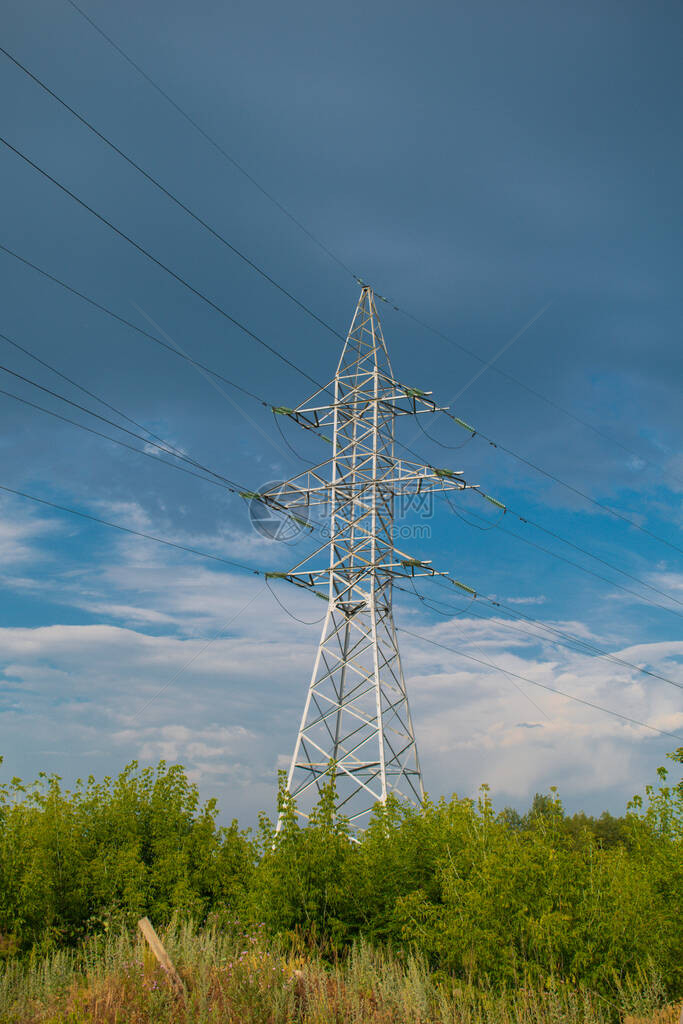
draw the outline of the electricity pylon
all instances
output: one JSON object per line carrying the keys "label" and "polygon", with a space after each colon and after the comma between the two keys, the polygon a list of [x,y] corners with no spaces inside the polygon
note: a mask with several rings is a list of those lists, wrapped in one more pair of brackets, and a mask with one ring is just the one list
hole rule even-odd
{"label": "electricity pylon", "polygon": [[[332,458],[260,495],[261,501],[287,511],[315,509],[325,513],[330,539],[287,573],[273,573],[299,585],[312,588],[327,600],[327,610],[286,785],[304,819],[333,765],[338,795],[337,812],[348,818],[353,831],[364,827],[375,804],[393,793],[415,805],[424,799],[420,764],[392,612],[392,584],[398,578],[439,575],[429,563],[398,550],[394,542],[394,521],[397,497],[469,487],[461,473],[406,461],[394,456],[396,417],[436,412],[437,407],[426,392],[400,384],[394,377],[371,289],[364,285],[333,381],[295,409],[277,409],[300,425],[323,436],[331,428]],[[327,564],[316,564],[326,550]],[[320,584],[327,584],[327,594],[320,594]]]}

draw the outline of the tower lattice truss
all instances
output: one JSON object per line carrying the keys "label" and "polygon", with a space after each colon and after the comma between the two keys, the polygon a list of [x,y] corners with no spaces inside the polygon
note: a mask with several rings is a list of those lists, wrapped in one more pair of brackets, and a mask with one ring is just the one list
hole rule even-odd
{"label": "tower lattice truss", "polygon": [[363,287],[334,379],[295,409],[280,409],[300,425],[332,441],[331,458],[261,495],[261,500],[300,518],[314,515],[327,526],[325,543],[282,576],[325,597],[327,609],[287,780],[299,814],[306,818],[332,768],[338,789],[338,813],[349,819],[352,830],[363,829],[375,804],[392,793],[415,805],[423,800],[423,786],[419,758],[392,611],[393,581],[440,574],[430,564],[398,549],[394,542],[394,517],[399,497],[468,488],[461,473],[403,460],[395,455],[395,419],[439,411],[428,392],[400,384],[394,377],[371,288]]}

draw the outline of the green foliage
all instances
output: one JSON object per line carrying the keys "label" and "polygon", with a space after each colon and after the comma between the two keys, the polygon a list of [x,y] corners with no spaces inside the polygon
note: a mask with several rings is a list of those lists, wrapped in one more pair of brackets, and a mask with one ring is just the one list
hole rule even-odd
{"label": "green foliage", "polygon": [[200,808],[197,789],[188,780],[182,768],[161,763],[155,768],[140,769],[134,761],[115,779],[79,781],[73,791],[63,789],[59,777],[41,775],[36,783],[26,788],[17,778],[0,788],[0,934],[12,934],[22,947],[73,942],[88,932],[109,928],[113,922],[133,922],[144,914],[165,922],[177,910],[201,918],[211,909],[232,906],[248,886],[254,862],[254,850],[236,824],[219,829],[215,800]]}
{"label": "green foliage", "polygon": [[[631,802],[624,817],[566,815],[556,791],[537,796],[526,815],[508,809],[496,815],[486,786],[475,801],[455,796],[412,809],[393,799],[378,808],[359,842],[351,841],[347,822],[337,818],[334,765],[304,828],[280,778],[280,831],[264,815],[253,841],[234,824],[220,829],[214,800],[202,806],[182,768],[162,763],[155,769],[130,764],[118,778],[76,785],[73,793],[62,789],[58,777],[44,778],[27,788],[17,779],[0,788],[0,954],[74,943],[84,935],[111,931],[114,921],[127,926],[146,913],[161,927],[176,915],[202,922],[210,914],[228,930],[239,920],[297,948],[314,948],[335,962],[361,940],[424,958],[436,975],[498,990],[564,984],[587,987],[608,999],[647,970],[658,976],[670,997],[683,993],[683,782],[671,783],[667,769],[659,769],[659,783]],[[670,756],[675,765],[683,764],[682,748]]]}
{"label": "green foliage", "polygon": [[313,810],[306,828],[300,828],[293,800],[284,787],[284,773],[280,773],[278,809],[281,817],[279,833],[265,816],[261,815],[258,842],[258,865],[254,875],[250,903],[251,917],[265,923],[270,931],[326,940],[335,947],[341,945],[349,934],[346,910],[352,881],[348,873],[351,850],[347,824],[344,819],[335,817],[336,791],[334,776],[331,771],[329,781],[321,789],[319,801]]}

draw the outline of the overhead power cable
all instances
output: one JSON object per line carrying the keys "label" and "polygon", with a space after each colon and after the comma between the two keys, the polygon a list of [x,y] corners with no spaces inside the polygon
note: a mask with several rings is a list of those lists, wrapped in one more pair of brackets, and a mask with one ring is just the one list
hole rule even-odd
{"label": "overhead power cable", "polygon": [[12,152],[113,231],[149,260],[172,277],[240,330],[297,372],[305,377],[318,388],[324,387],[305,371],[298,367],[287,356],[254,332],[168,266],[79,197],[3,137],[0,135],[0,141]]}
{"label": "overhead power cable", "polygon": [[[578,653],[589,653],[674,686],[679,689],[683,689],[683,684],[624,659],[601,648],[592,642],[527,615],[501,602],[477,593],[475,597],[495,609],[506,612],[554,635],[555,639],[551,636],[527,631],[507,623],[506,628],[541,641],[573,649],[572,645],[582,648]],[[467,612],[485,621],[490,621],[490,617],[471,611]],[[415,589],[415,595],[427,604],[429,599]],[[453,609],[445,613],[433,610],[440,614],[459,614],[459,610]],[[441,589],[447,589],[444,583]]]}
{"label": "overhead power cable", "polygon": [[161,445],[119,424],[41,384],[1,364],[0,370],[33,387],[99,420],[146,444],[150,445],[165,454],[170,454],[179,460],[201,470],[238,493],[240,488],[239,484],[227,477],[212,470],[190,457]]}
{"label": "overhead power cable", "polygon": [[[135,529],[118,524],[79,510],[0,484],[0,490],[52,509],[70,514],[91,522],[134,536],[239,569],[253,575],[266,578],[266,572],[235,560],[229,559]],[[501,672],[506,675],[557,694],[588,707],[659,734],[679,740],[683,737],[661,729],[573,695],[495,665],[482,659],[478,659],[459,650],[418,634],[403,627],[398,627],[398,631],[405,633],[418,640],[428,643],[477,663]]]}
{"label": "overhead power cable", "polygon": [[[138,448],[77,421],[71,419],[10,392],[0,389],[0,394],[131,451],[225,489],[233,493],[239,493],[236,486],[231,486],[216,474],[208,476],[166,460],[158,455]],[[552,632],[565,639],[557,640],[508,625],[507,628],[527,636],[566,646],[570,643],[577,644],[595,654],[681,688],[681,684],[643,668],[602,650],[590,642],[559,630],[492,599],[477,595],[481,599],[493,606],[532,623],[544,630]],[[415,597],[440,614],[457,614],[457,610],[451,609],[446,613],[439,612],[438,608],[433,608],[433,603],[415,589]],[[43,389],[55,397],[68,402],[64,397],[48,389]],[[485,620],[489,618],[471,610],[470,614]],[[76,406],[89,415],[97,415],[84,407]],[[26,382],[38,387],[42,387],[27,379],[17,375]],[[405,588],[397,586],[398,589],[410,594]],[[144,442],[145,439],[133,434]]]}
{"label": "overhead power cable", "polygon": [[0,338],[77,389],[98,402],[106,408],[137,428],[144,431],[152,438],[160,442],[171,452],[177,455],[182,454],[175,447],[121,410],[111,404],[53,366],[24,346],[0,332]]}
{"label": "overhead power cable", "polygon": [[[497,608],[503,609],[516,616],[524,618],[529,622],[548,632],[552,632],[566,641],[582,647],[600,656],[608,659],[615,663],[623,665],[649,676],[665,681],[682,688],[680,684],[666,677],[634,665],[623,658],[612,655],[586,640],[564,632],[539,621],[515,609],[511,609],[501,602],[479,595],[474,595]],[[120,445],[137,454],[160,461],[166,465],[198,477],[211,483],[215,483],[220,486],[226,486],[222,481],[227,479],[216,474],[212,474],[216,479],[211,478],[173,463],[168,462],[151,453],[145,452],[119,439],[103,433],[76,421],[46,409],[27,399],[0,389],[1,394],[23,403],[30,407],[64,422],[68,423],[104,439]],[[116,427],[119,426],[111,421],[99,416],[77,403],[29,379],[22,375],[16,374],[4,367],[0,367],[4,371],[33,386],[37,387],[55,397],[71,404],[83,412]],[[529,634],[524,631],[518,630],[516,631],[528,636],[534,636],[538,639],[544,639],[553,643],[558,643],[562,644],[562,640],[555,640],[535,634]],[[428,606],[432,606],[424,595],[420,594],[414,586],[415,595]],[[144,442],[144,438],[123,428],[118,428]],[[234,493],[238,493],[238,484],[228,485],[227,489]],[[406,593],[411,593],[398,586],[397,590],[402,590]],[[199,463],[193,463],[204,469]],[[484,619],[486,616],[476,616]],[[515,627],[507,627],[513,629]]]}
{"label": "overhead power cable", "polygon": [[[668,612],[678,617],[682,617],[681,613],[675,609],[648,598],[634,590],[598,573],[591,569],[533,541],[503,526],[498,521],[492,527],[550,556],[624,592],[651,606]],[[671,595],[652,586],[634,575],[623,573],[641,585],[660,594],[666,598],[678,604],[682,603]],[[617,572],[621,571],[611,563],[601,560],[607,566]],[[470,513],[484,522],[483,517],[478,517],[476,513]],[[557,535],[565,543],[576,546],[569,542]],[[586,549],[583,553],[590,554]]]}
{"label": "overhead power cable", "polygon": [[[504,622],[499,623],[507,629],[544,642],[574,650],[573,644],[583,647],[577,653],[589,653],[621,665],[639,673],[667,683],[679,689],[683,689],[683,684],[657,673],[651,671],[601,649],[596,645],[535,619],[520,613],[521,617],[540,628],[555,634],[559,639],[536,633],[531,633]],[[442,611],[439,607],[435,607],[434,599],[428,598],[416,588],[413,580],[411,590],[394,583],[394,588],[418,599],[424,605],[443,617],[456,616],[463,614],[472,615],[485,621],[491,621],[491,617],[479,614],[469,606],[465,609],[458,609],[451,607],[446,611]],[[476,592],[470,591],[473,595],[470,605],[476,600],[515,615],[515,610]],[[443,608],[449,607],[437,599],[436,603]],[[447,584],[442,582],[442,588],[446,588]],[[455,586],[462,586],[456,582]]]}
{"label": "overhead power cable", "polygon": [[72,0],[67,0],[71,5],[112,47],[129,64],[190,124],[201,134],[203,138],[249,181],[253,186],[271,202],[341,268],[356,280],[356,275],[318,238],[281,203],[269,192],[229,153],[215,140],[159,85],[130,57]]}
{"label": "overhead power cable", "polygon": [[[683,601],[664,591],[644,581],[638,577],[621,568],[616,566],[594,553],[531,519],[520,514],[508,506],[505,506],[507,512],[512,513],[522,524],[529,525],[554,538],[566,545],[584,554],[605,566],[636,582],[651,591],[665,597],[675,603],[683,606]],[[510,535],[519,536],[514,534]]]}
{"label": "overhead power cable", "polygon": [[[524,524],[533,525],[568,545],[595,559],[615,571],[637,582],[646,588],[678,604],[683,605],[678,599],[603,559],[575,543],[521,515],[479,488],[474,486],[473,491],[482,498],[500,508],[503,513],[509,512]],[[496,528],[507,534],[520,540],[555,558],[621,590],[634,596],[645,603],[679,615],[675,610],[649,600],[642,595],[567,558],[551,550],[535,543],[505,528],[499,522],[493,524],[488,528]],[[405,450],[423,464],[435,468],[418,452],[410,446],[396,439],[395,444]],[[447,501],[456,515],[461,515],[455,508],[447,495],[445,495]],[[469,513],[483,522],[486,521],[475,513]],[[461,426],[464,423],[453,416]],[[308,426],[304,429],[313,429]],[[301,426],[298,420],[294,420]]]}
{"label": "overhead power cable", "polygon": [[183,472],[235,494],[239,493],[236,489],[211,476],[207,476],[180,464],[168,461],[161,456],[138,448],[123,441],[56,412],[6,390],[0,388],[0,395],[6,397],[80,429],[128,450],[161,463],[177,471]]}
{"label": "overhead power cable", "polygon": [[502,668],[494,663],[465,654],[462,650],[446,645],[440,642],[416,633],[404,627],[397,627],[397,631],[404,633],[418,640],[432,645],[476,663],[506,674],[511,675],[520,680],[571,700],[639,727],[645,728],[658,734],[679,740],[683,740],[683,736],[660,729],[652,725],[633,718],[585,699],[539,682],[528,677]]}
{"label": "overhead power cable", "polygon": [[166,341],[153,334],[55,276],[8,247],[0,243],[0,250],[32,269],[41,275],[120,323],[179,358],[185,361],[258,402],[263,406],[270,408],[270,404],[240,384],[209,367],[200,361],[194,359],[181,350],[173,346]]}
{"label": "overhead power cable", "polygon": [[[263,407],[272,410],[277,406],[247,388],[204,363],[195,359],[99,302],[8,247],[0,243],[0,250],[77,297],[171,354],[200,369],[255,401]],[[502,532],[545,553],[550,556],[624,592],[653,607],[679,615],[674,609],[648,599],[639,593],[555,552],[496,523],[494,526]],[[534,526],[588,556],[595,559],[614,571],[631,579],[646,588],[676,603],[681,603],[678,599],[589,551],[499,502],[503,509],[518,518],[522,523]],[[426,464],[419,453],[407,445],[401,445],[411,454]],[[475,512],[469,511],[471,515],[486,521]]]}
{"label": "overhead power cable", "polygon": [[501,443],[496,441],[478,429],[469,425],[446,409],[439,409],[442,413],[473,436],[478,435],[491,446],[500,450],[522,463],[603,511],[633,527],[651,538],[683,554],[683,548],[642,526],[623,513],[593,498],[578,488],[539,466]]}
{"label": "overhead power cable", "polygon": [[[482,594],[452,578],[437,578],[436,583],[445,589],[457,588],[471,596],[471,601],[480,600],[498,610],[502,610],[515,617],[524,619],[549,633],[553,633],[558,639],[546,635],[532,634],[516,628],[516,631],[528,636],[533,636],[539,640],[574,650],[571,644],[581,647],[580,653],[588,652],[647,676],[667,683],[682,690],[683,684],[661,674],[652,671],[602,649],[590,641],[533,618],[520,611],[513,609],[501,602]],[[417,590],[413,580],[411,591],[397,583],[393,584],[394,588],[418,599],[429,607],[429,600]],[[452,609],[450,614],[462,614],[463,609]],[[319,528],[315,523],[310,523],[311,530],[317,532]],[[476,616],[486,620],[486,616]],[[509,626],[513,631],[516,627]]]}
{"label": "overhead power cable", "polygon": [[[172,541],[138,530],[118,524],[79,510],[0,484],[0,490],[53,509],[138,537],[242,570],[257,576],[266,577],[266,572],[249,565]],[[398,631],[406,633],[416,639],[429,643],[505,674],[560,695],[594,709],[621,719],[627,722],[676,739],[683,739],[682,737],[637,720],[529,678],[500,668],[492,663],[465,654],[461,651],[415,633],[403,627],[398,627]]]}
{"label": "overhead power cable", "polygon": [[[73,0],[67,0],[74,9],[143,79],[233,167],[279,210],[343,271],[361,285],[365,283],[362,276],[358,274],[268,190],[223,146],[219,143],[156,81]],[[664,472],[664,467],[630,448],[612,435],[579,416],[512,374],[495,365],[489,365],[491,371],[511,382],[607,441],[652,467]],[[483,365],[489,362],[478,353],[421,319],[387,296],[376,293],[376,297],[423,329],[444,341]]]}
{"label": "overhead power cable", "polygon": [[138,530],[118,524],[79,510],[0,484],[0,490],[39,504],[131,535],[145,539],[232,567],[240,569],[257,576],[267,576],[264,571],[234,560],[229,559],[186,545],[166,539]]}
{"label": "overhead power cable", "polygon": [[266,578],[266,585],[274,599],[281,609],[283,611],[294,621],[303,625],[313,625],[318,624],[324,620],[326,616],[326,613],[314,620],[303,620],[291,611],[277,595],[271,585],[270,578]]}
{"label": "overhead power cable", "polygon": [[[306,371],[299,367],[287,356],[256,334],[160,260],[97,211],[4,138],[0,137],[2,143],[34,169],[130,244],[138,251],[180,283],[234,325],[320,389],[329,390]],[[493,447],[498,448],[529,467],[616,518],[624,522],[653,539],[683,554],[683,549],[636,522],[628,516],[593,498],[584,492],[503,445],[495,441],[482,432],[471,428],[471,432],[477,433]],[[464,422],[446,410],[441,411],[461,427]]]}
{"label": "overhead power cable", "polygon": [[[615,445],[623,451],[654,469],[666,474],[679,482],[683,482],[681,478],[677,477],[663,466],[628,447],[612,435],[574,413],[512,374],[492,363],[487,369],[520,387],[550,407],[560,412],[603,439]],[[488,362],[475,351],[453,339],[433,326],[397,305],[391,300],[378,295],[376,296],[391,304],[392,308],[424,329],[482,364]],[[437,444],[442,443],[434,439]],[[445,443],[446,448],[451,447]]]}
{"label": "overhead power cable", "polygon": [[[544,709],[540,707],[516,681],[514,677],[510,676],[509,673],[505,672],[515,689],[540,713],[550,721],[550,717]],[[471,611],[470,607],[474,600],[473,598],[469,605],[465,608],[458,610],[450,621],[450,627],[454,626],[454,618],[457,616],[467,614],[467,615],[476,614]],[[477,644],[470,640],[471,646],[485,656],[485,651]],[[421,601],[424,600],[415,587],[413,582],[414,593]],[[407,592],[404,588],[398,588]],[[481,618],[484,616],[476,616]]]}
{"label": "overhead power cable", "polygon": [[[80,422],[71,419],[10,392],[0,390],[1,394],[23,404],[143,456],[155,459],[165,465],[219,486],[243,499],[253,499],[259,496],[232,479],[216,472],[198,461],[175,450],[170,450],[122,426],[92,410],[41,384],[0,364],[0,370],[68,405],[156,449],[164,454],[169,454],[195,468],[190,469],[167,460],[158,455],[142,450]],[[289,510],[280,507],[275,503],[270,503],[270,507],[281,514],[301,524],[299,518]],[[195,469],[202,470],[198,474]]]}
{"label": "overhead power cable", "polygon": [[0,45],[0,52],[5,56],[47,93],[67,110],[94,134],[120,156],[146,179],[246,264],[283,294],[303,311],[337,338],[344,341],[344,337],[331,325],[283,286],[255,262],[243,253],[218,231],[196,213],[116,145],[83,116],[59,96],[40,79]]}
{"label": "overhead power cable", "polygon": [[[494,441],[486,435],[469,425],[446,409],[440,408],[439,411],[470,432],[473,438],[477,433],[494,448],[499,448],[538,471],[599,508],[607,512],[651,537],[672,548],[683,553],[683,549],[655,533],[643,527],[620,512],[599,502],[573,486],[537,466],[522,456]],[[409,453],[424,464],[434,467],[408,444],[396,439],[395,444]],[[505,510],[507,506],[477,488],[473,488],[480,496]],[[517,518],[523,518],[516,513]]]}

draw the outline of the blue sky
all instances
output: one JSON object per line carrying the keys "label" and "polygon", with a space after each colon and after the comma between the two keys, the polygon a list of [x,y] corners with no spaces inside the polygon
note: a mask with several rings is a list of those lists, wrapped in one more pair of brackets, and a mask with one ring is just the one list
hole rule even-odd
{"label": "blue sky", "polygon": [[[453,411],[488,435],[680,547],[681,213],[681,9],[674,4],[421,4],[196,4],[83,1],[83,9],[274,196],[343,262],[396,304],[451,338],[450,344],[385,303],[379,307],[396,375],[449,401],[482,366],[457,345],[488,361],[545,306],[545,311],[495,365],[623,444],[625,451],[491,369],[463,392]],[[9,775],[56,771],[66,777],[115,771],[131,757],[180,759],[229,817],[272,808],[275,769],[289,759],[320,628],[294,623],[256,579],[5,495],[0,520],[0,746]],[[356,283],[199,134],[66,3],[37,1],[5,10],[3,46],[183,201],[343,334],[359,295]],[[428,791],[472,793],[482,780],[491,783],[498,803],[525,804],[535,791],[557,783],[569,807],[618,810],[677,743],[511,679],[403,635],[403,654]],[[3,333],[218,472],[254,487],[301,470],[266,411],[237,392],[216,390],[194,370],[2,252]],[[217,303],[321,381],[333,376],[340,343],[225,249],[0,54],[1,135]],[[161,335],[275,404],[295,405],[311,392],[311,383],[265,351],[1,145],[3,244],[140,326]],[[253,532],[242,500],[0,396],[2,483],[149,532],[270,569],[285,569],[301,551],[265,541]],[[496,528],[481,531],[437,503],[430,541],[415,539],[415,553],[488,595],[661,675],[680,680],[681,618],[558,561]],[[401,595],[397,624],[670,732],[683,732],[680,690],[626,667],[510,632],[497,617],[441,616]],[[522,513],[679,600],[683,599],[680,553],[608,515],[476,437],[456,451],[439,447],[409,426],[402,435],[432,463],[452,466]],[[507,516],[501,525],[674,609],[683,609]],[[78,401],[82,395],[0,339],[0,363]],[[1,388],[72,416],[60,403],[2,372]],[[307,621],[319,617],[319,602],[278,590],[288,609]],[[286,425],[288,440],[311,462],[327,455]],[[429,432],[448,446],[467,441],[443,418]],[[460,510],[483,511],[470,496]]]}

